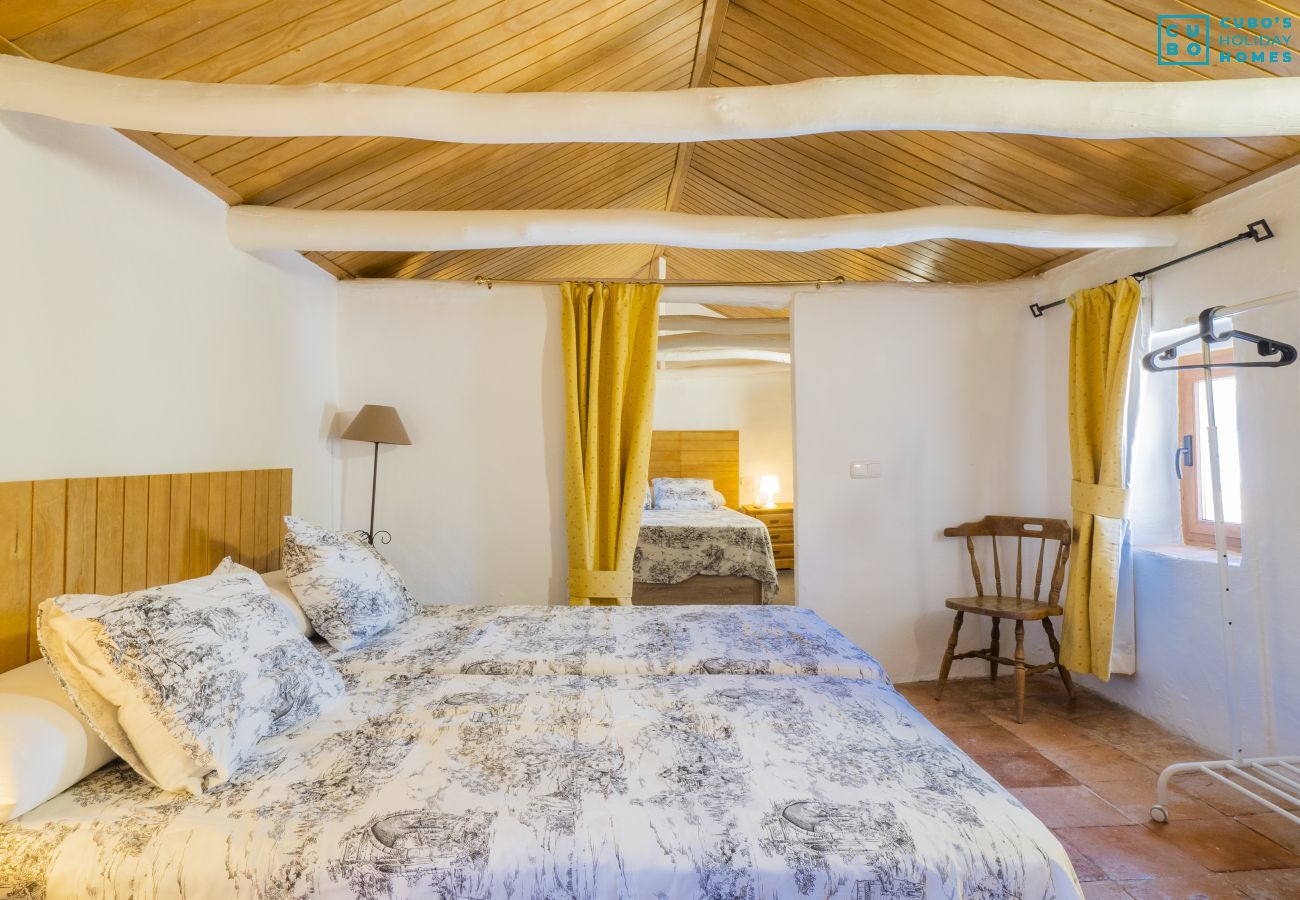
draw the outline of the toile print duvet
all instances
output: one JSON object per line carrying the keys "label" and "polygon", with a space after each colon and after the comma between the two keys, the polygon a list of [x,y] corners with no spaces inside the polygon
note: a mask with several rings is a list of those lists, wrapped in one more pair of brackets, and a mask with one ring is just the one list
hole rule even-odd
{"label": "toile print duvet", "polygon": [[111,764],[47,803],[0,828],[0,895],[39,898],[431,898],[435,900],[669,898],[1075,898],[1081,893],[1063,848],[1044,826],[886,684],[876,681],[819,676],[688,675],[642,676],[440,675],[396,666],[404,645],[395,641],[383,652],[334,655],[348,693],[318,719],[261,743],[251,763],[215,791],[196,797],[158,791],[120,762]]}
{"label": "toile print duvet", "polygon": [[714,606],[576,607],[431,605],[417,608],[416,616],[349,656],[363,654],[399,671],[438,674],[536,675],[551,674],[596,675],[743,674],[827,675],[890,682],[881,664],[810,609],[786,606]]}
{"label": "toile print duvet", "polygon": [[723,507],[708,510],[668,509],[648,509],[643,511],[634,560],[634,580],[643,583],[677,584],[699,574],[749,577],[763,583],[763,603],[770,602],[778,593],[778,581],[769,533],[765,524],[738,511]]}

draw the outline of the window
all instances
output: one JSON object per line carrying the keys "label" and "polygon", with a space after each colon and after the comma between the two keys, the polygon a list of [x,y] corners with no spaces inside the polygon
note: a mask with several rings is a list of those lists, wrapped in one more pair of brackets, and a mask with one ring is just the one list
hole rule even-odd
{"label": "window", "polygon": [[[1184,459],[1182,479],[1180,483],[1183,538],[1188,545],[1214,546],[1214,520],[1207,415],[1207,378],[1203,368],[1179,371],[1179,439],[1184,442],[1187,436],[1192,436],[1192,459],[1190,464]],[[1238,449],[1235,369],[1213,370],[1212,380],[1219,441],[1221,484],[1227,547],[1240,551],[1241,547],[1240,524],[1242,519],[1240,459]],[[1219,350],[1212,355],[1213,362],[1229,362],[1232,358],[1232,350]],[[1197,363],[1200,356],[1180,358],[1180,363]]]}

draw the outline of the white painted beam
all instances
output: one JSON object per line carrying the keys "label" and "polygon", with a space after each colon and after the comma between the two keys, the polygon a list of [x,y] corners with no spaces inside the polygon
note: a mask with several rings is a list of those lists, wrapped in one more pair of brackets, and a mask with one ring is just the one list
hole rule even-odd
{"label": "white painted beam", "polygon": [[659,351],[732,349],[753,350],[790,351],[790,335],[768,334],[747,335],[741,334],[713,334],[698,332],[668,335],[659,335],[658,346]]}
{"label": "white painted beam", "polygon": [[1112,217],[1093,215],[1057,215],[955,206],[945,206],[814,219],[788,219],[742,216],[715,216],[635,209],[410,211],[406,210],[315,210],[244,205],[228,211],[228,232],[233,243],[244,250],[357,251],[404,251],[411,252],[614,244],[645,244],[706,249],[804,252],[816,250],[884,247],[924,240],[953,239],[1050,248],[1098,248],[1173,246],[1190,220],[1187,216],[1149,217]]}
{"label": "white painted beam", "polygon": [[660,315],[659,320],[659,332],[701,332],[728,335],[790,335],[790,321],[788,317],[734,318],[694,315]]}
{"label": "white painted beam", "polygon": [[1032,134],[1079,138],[1240,137],[1300,135],[1300,76],[1165,82],[1052,81],[986,76],[884,75],[818,79],[783,85],[634,92],[465,93],[414,87],[344,84],[292,85],[207,84],[122,77],[4,55],[0,60],[0,109],[47,115],[79,123],[154,132],[240,136],[384,136],[478,144],[585,142],[671,143],[760,138],[852,131],[952,131]]}
{"label": "white painted beam", "polygon": [[761,349],[735,348],[719,348],[703,350],[660,350],[657,355],[658,360],[666,362],[695,362],[707,360],[751,360],[784,363],[789,363],[791,359],[790,351],[781,351]]}

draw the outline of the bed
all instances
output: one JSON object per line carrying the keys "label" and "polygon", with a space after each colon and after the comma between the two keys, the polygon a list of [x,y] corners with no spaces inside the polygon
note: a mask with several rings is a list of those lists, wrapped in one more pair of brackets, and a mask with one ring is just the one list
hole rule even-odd
{"label": "bed", "polygon": [[739,431],[672,431],[656,430],[652,436],[649,479],[664,478],[706,479],[721,496],[723,506],[715,509],[644,509],[634,564],[633,604],[761,604],[773,601],[779,589],[770,536],[763,522],[740,513]]}
{"label": "bed", "polygon": [[305,726],[263,742],[259,754],[233,781],[199,798],[159,792],[118,761],[0,829],[0,892],[29,897],[413,897],[461,898],[1006,897],[1080,897],[1069,860],[1048,830],[884,682],[840,677],[724,675],[605,676],[443,675],[407,668],[412,647],[399,638],[371,651],[334,657],[348,687],[344,700]]}
{"label": "bed", "polygon": [[[714,577],[741,579],[740,594],[744,602],[767,603],[776,597],[779,587],[769,532],[763,522],[732,509],[723,507],[711,510],[644,510],[634,561],[634,581],[641,590],[633,600],[667,595],[669,603],[678,596],[685,602],[716,602],[726,596],[718,594],[719,585],[710,583]],[[642,587],[650,585],[681,585],[689,580],[693,582],[686,589],[674,592],[656,591]]]}
{"label": "bed", "polygon": [[[890,683],[884,667],[809,609],[785,606],[719,608],[711,605],[634,607],[448,606],[425,606],[399,630],[383,636],[351,655],[373,655],[396,671],[438,675],[473,674],[504,675],[676,675],[680,674],[823,675]],[[331,648],[322,648],[328,658],[336,654]]]}
{"label": "bed", "polygon": [[[315,645],[341,679],[341,696],[317,715],[260,741],[228,782],[196,796],[159,790],[118,759],[0,827],[0,896],[31,898],[235,897],[442,898],[710,898],[1078,898],[1082,893],[1062,847],[1045,827],[896,692],[879,663],[808,609],[779,606],[545,607],[429,606],[359,648],[346,651]],[[216,548],[186,532],[190,571],[204,572],[208,554],[224,550],[264,569],[280,563],[264,533],[279,527],[276,504],[262,499],[258,472],[164,480],[172,504],[223,484],[230,504],[206,503],[204,534],[225,534]],[[37,557],[54,553],[63,572],[75,571],[76,542],[42,545],[39,515],[23,514],[18,531]],[[128,560],[155,529],[153,512],[106,535]],[[247,497],[266,522],[240,514],[235,497]],[[115,497],[112,484],[97,487],[101,512]],[[158,521],[176,522],[176,510],[157,503]],[[65,526],[76,527],[79,506],[67,502]],[[218,528],[219,521],[252,522],[253,528]]]}

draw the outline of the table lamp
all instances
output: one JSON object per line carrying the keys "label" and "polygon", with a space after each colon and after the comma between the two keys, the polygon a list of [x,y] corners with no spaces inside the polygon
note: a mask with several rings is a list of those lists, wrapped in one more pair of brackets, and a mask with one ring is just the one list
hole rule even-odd
{"label": "table lamp", "polygon": [[342,434],[342,439],[374,443],[374,460],[372,474],[372,489],[369,530],[360,532],[373,547],[377,536],[382,536],[382,543],[388,543],[392,536],[386,531],[375,532],[374,523],[377,481],[378,449],[380,444],[408,445],[412,443],[395,408],[390,406],[366,404],[359,412]]}

